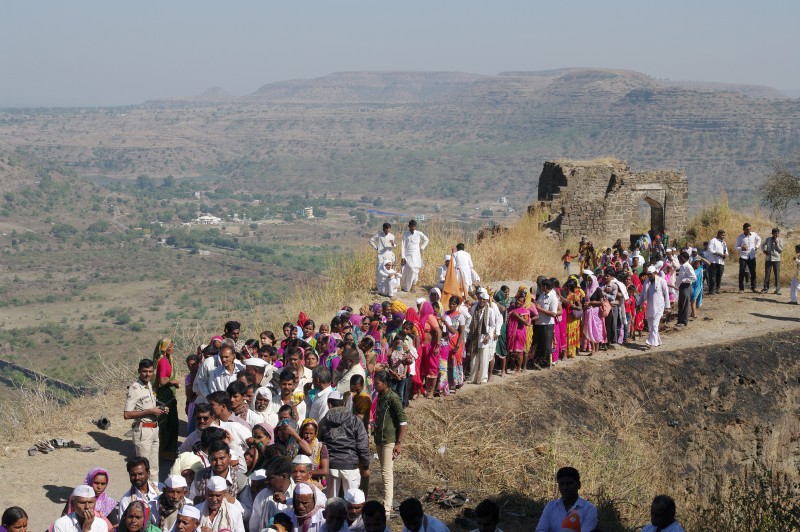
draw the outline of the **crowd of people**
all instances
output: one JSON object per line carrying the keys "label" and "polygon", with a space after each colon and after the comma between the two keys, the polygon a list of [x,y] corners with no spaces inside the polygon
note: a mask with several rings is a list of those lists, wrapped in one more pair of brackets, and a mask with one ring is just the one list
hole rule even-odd
{"label": "crowd of people", "polygon": [[[423,512],[416,498],[394,505],[394,460],[401,454],[409,427],[405,410],[416,398],[454,395],[468,383],[484,384],[494,376],[549,366],[584,352],[589,356],[636,339],[646,328],[648,348],[660,345],[660,324],[665,314],[677,308],[677,326],[687,326],[702,305],[703,295],[718,294],[727,250],[724,230],[700,249],[671,247],[668,233],[647,234],[627,249],[620,241],[600,252],[583,237],[574,256],[568,249],[562,257],[566,279],[539,277],[534,287],[521,286],[513,295],[507,285],[493,292],[483,285],[462,243],[439,269],[439,284],[409,307],[393,296],[398,288],[410,292],[418,282],[427,237],[411,221],[402,241],[401,273],[393,270],[395,241],[388,223],[371,241],[377,252],[376,291],[392,298],[358,308],[345,307],[319,326],[304,313],[282,326],[282,338],[267,330],[256,339],[241,340],[239,322],[227,321],[223,332],[185,358],[186,374],[182,377],[172,340],[158,340],[151,357],[138,362],[138,378],[128,389],[123,418],[131,421],[135,456],[126,461],[129,483],[118,500],[109,495],[110,478],[106,469],[92,469],[72,493],[61,518],[52,525],[53,532],[159,531],[252,532],[385,531],[387,520],[398,511],[408,532],[448,530],[444,524]],[[546,505],[536,531],[596,530],[597,509],[578,495],[580,476],[572,467],[559,469],[556,480],[562,497]],[[735,246],[740,256],[740,291],[746,279],[755,291],[755,252],[760,249],[767,255],[767,271],[775,274],[775,291],[779,294],[779,259],[783,244],[776,229],[765,243],[746,225]],[[653,501],[651,530],[682,530],[675,520],[674,501],[661,495]],[[482,532],[495,531],[500,509],[489,499],[477,506],[476,519]],[[380,466],[383,500],[369,500],[372,455],[370,438]],[[8,532],[24,532],[27,516],[21,508],[7,509],[2,524]],[[179,444],[178,393],[185,393],[188,432]],[[456,275],[461,294],[446,290],[450,276]],[[171,466],[168,474],[159,474],[160,461]],[[794,302],[798,276],[791,286]],[[572,272],[576,258],[580,272]]]}

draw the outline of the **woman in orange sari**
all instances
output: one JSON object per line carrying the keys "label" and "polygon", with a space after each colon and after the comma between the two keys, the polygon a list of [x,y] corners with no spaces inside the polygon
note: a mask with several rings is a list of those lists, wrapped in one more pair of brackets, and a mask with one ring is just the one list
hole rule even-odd
{"label": "woman in orange sari", "polygon": [[585,294],[578,284],[576,280],[571,277],[564,287],[564,291],[566,294],[566,301],[567,345],[566,354],[567,358],[575,358],[579,351],[581,340],[581,330],[583,311],[582,302],[585,298]]}

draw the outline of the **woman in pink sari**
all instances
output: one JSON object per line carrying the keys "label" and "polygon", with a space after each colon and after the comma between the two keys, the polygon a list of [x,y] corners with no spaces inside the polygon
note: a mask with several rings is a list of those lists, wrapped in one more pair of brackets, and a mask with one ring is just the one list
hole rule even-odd
{"label": "woman in pink sari", "polygon": [[525,305],[526,296],[523,294],[517,294],[514,305],[509,312],[507,330],[507,348],[509,356],[512,360],[516,360],[516,366],[515,373],[520,373],[523,362],[523,354],[525,350],[527,337],[527,328],[531,325],[533,317],[539,316],[534,306],[530,308]]}
{"label": "woman in pink sari", "polygon": [[561,358],[566,358],[567,340],[567,302],[561,289],[559,281],[555,278],[552,278],[553,288],[559,300],[559,306],[561,310],[561,314],[556,317],[554,331],[554,347],[552,353],[552,363],[556,364]]}
{"label": "woman in pink sari", "polygon": [[[437,387],[437,382],[440,372],[441,363],[439,350],[440,348],[441,330],[432,305],[429,301],[425,301],[421,306],[420,323],[422,327],[422,337],[421,348],[419,352],[420,357],[426,361],[422,364],[425,375],[425,394],[429,398]],[[445,377],[443,387],[440,383],[438,389],[440,396],[445,389],[445,396],[449,391],[449,386]]]}
{"label": "woman in pink sari", "polygon": [[583,328],[583,333],[588,345],[586,346],[590,356],[599,353],[599,344],[606,342],[605,321],[601,314],[602,296],[597,279],[591,271],[585,269],[584,276],[587,282],[586,299],[584,305]]}

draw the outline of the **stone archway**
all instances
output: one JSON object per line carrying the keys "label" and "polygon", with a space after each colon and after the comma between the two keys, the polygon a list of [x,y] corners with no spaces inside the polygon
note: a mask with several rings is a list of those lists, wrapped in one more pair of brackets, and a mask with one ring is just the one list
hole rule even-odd
{"label": "stone archway", "polygon": [[654,199],[648,196],[644,196],[640,199],[649,205],[650,214],[649,229],[659,233],[664,230],[664,209],[663,205]]}

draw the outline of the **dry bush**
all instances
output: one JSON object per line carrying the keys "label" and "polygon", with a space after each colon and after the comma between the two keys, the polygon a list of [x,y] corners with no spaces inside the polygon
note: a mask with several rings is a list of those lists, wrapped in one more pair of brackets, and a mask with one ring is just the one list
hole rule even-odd
{"label": "dry bush", "polygon": [[37,435],[45,433],[55,426],[59,426],[60,418],[59,413],[63,412],[63,400],[56,396],[47,384],[44,379],[35,379],[16,386],[8,399],[0,402],[0,426],[5,427],[0,436],[0,442],[5,443],[24,441]]}
{"label": "dry bush", "polygon": [[145,355],[140,354],[140,356],[134,357],[121,358],[113,361],[103,358],[97,363],[92,366],[91,370],[87,374],[92,385],[97,391],[98,395],[102,395],[112,390],[120,389],[124,389],[135,380],[138,374],[138,362],[143,358],[149,358],[151,354]]}
{"label": "dry bush", "polygon": [[622,520],[632,526],[643,515],[647,515],[652,496],[653,486],[664,485],[664,465],[658,453],[660,434],[653,428],[643,424],[644,413],[641,407],[633,402],[609,406],[598,426],[603,428],[593,432],[560,423],[556,430],[549,431],[543,427],[542,411],[536,408],[514,408],[514,405],[533,405],[525,390],[505,387],[501,397],[481,396],[486,404],[480,407],[480,416],[468,405],[462,406],[454,402],[426,404],[414,408],[413,417],[421,421],[407,437],[407,459],[398,464],[398,471],[412,481],[418,491],[424,491],[425,486],[437,485],[465,492],[474,500],[504,492],[518,493],[531,500],[558,498],[555,471],[566,465],[577,467],[583,479],[583,491],[586,497],[613,502]]}
{"label": "dry bush", "polygon": [[559,260],[563,252],[561,242],[552,238],[549,233],[540,229],[538,216],[524,217],[508,228],[508,231],[483,240],[476,245],[472,253],[476,268],[483,280],[488,281],[515,279],[532,279],[541,274],[550,277],[559,276],[564,272]]}

